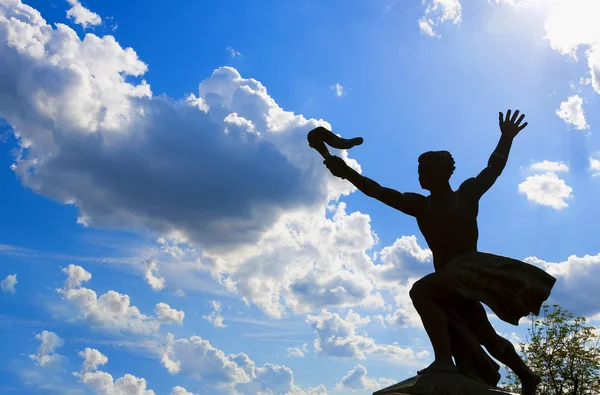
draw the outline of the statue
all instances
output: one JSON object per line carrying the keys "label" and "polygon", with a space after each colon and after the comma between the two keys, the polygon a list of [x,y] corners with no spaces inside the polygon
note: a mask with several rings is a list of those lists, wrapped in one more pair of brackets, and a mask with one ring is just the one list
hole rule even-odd
{"label": "statue", "polygon": [[411,300],[420,317],[433,347],[436,360],[417,374],[423,376],[430,374],[460,374],[480,383],[495,387],[500,379],[499,366],[480,346],[484,346],[488,353],[514,371],[521,380],[523,395],[533,395],[541,379],[526,366],[511,343],[497,334],[489,321],[481,303],[485,303],[501,319],[516,326],[521,318],[533,313],[537,315],[543,303],[549,296],[556,279],[537,267],[518,260],[477,251],[478,231],[477,220],[479,200],[501,174],[507,162],[513,140],[528,124],[523,122],[524,115],[508,110],[505,116],[499,112],[500,139],[485,168],[477,176],[464,181],[456,191],[452,190],[449,180],[455,168],[454,159],[448,151],[432,151],[422,154],[418,160],[419,181],[422,188],[431,192],[429,196],[413,193],[404,193],[385,187],[353,170],[339,157],[330,155],[323,141],[335,148],[346,149],[362,143],[362,138],[342,139],[321,126],[308,134],[309,145],[319,151],[325,159],[324,163],[333,175],[349,181],[365,194],[415,218],[432,253],[435,271],[416,282],[410,291]]}

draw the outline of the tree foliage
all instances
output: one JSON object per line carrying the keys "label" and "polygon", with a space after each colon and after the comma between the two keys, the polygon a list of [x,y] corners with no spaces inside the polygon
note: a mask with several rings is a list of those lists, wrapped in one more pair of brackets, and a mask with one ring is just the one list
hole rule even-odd
{"label": "tree foliage", "polygon": [[[575,395],[600,394],[600,349],[598,345],[598,335],[594,326],[586,325],[586,319],[582,317],[574,318],[573,314],[557,305],[552,306],[544,305],[542,310],[543,317],[530,315],[532,325],[528,330],[527,342],[521,343],[521,356],[525,362],[542,380],[538,388],[537,395],[557,395],[570,394]],[[504,387],[513,392],[520,393],[520,381],[514,373],[509,371]]]}

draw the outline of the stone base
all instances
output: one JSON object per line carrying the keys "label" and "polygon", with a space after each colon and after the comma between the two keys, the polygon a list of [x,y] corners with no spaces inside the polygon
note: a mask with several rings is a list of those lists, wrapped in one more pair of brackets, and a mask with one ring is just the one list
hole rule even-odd
{"label": "stone base", "polygon": [[454,373],[427,373],[429,374],[418,375],[396,384],[376,392],[372,395],[516,395],[501,389],[480,383],[460,374]]}

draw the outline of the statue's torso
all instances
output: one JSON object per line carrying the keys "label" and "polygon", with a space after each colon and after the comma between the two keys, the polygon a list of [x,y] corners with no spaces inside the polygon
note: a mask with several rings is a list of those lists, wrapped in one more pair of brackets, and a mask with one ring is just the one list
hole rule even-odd
{"label": "statue's torso", "polygon": [[442,201],[436,200],[429,196],[425,199],[424,206],[417,218],[418,225],[427,243],[433,254],[436,269],[441,267],[454,256],[477,250],[478,230],[477,224],[478,206],[478,200],[470,197],[459,189],[446,199]]}

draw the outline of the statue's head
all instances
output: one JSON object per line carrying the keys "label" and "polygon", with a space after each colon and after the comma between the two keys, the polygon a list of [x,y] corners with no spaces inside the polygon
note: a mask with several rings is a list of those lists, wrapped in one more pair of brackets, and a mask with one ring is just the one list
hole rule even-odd
{"label": "statue's head", "polygon": [[418,160],[419,164],[418,169],[419,177],[419,181],[422,188],[428,190],[435,189],[436,187],[446,185],[455,169],[455,162],[451,154],[447,151],[428,151],[419,156]]}

